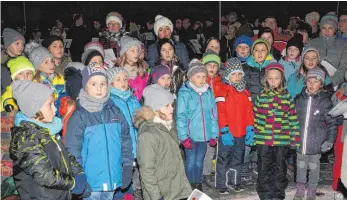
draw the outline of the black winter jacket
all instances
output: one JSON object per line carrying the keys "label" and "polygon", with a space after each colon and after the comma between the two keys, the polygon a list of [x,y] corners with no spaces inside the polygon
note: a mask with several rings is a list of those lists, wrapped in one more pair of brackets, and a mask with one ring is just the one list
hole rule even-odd
{"label": "black winter jacket", "polygon": [[245,74],[244,79],[246,82],[246,89],[250,91],[251,95],[252,102],[255,102],[256,99],[258,94],[260,93],[263,88],[261,81],[265,74],[265,68],[260,69],[262,68],[252,67],[247,64],[248,63],[244,63],[242,66]]}

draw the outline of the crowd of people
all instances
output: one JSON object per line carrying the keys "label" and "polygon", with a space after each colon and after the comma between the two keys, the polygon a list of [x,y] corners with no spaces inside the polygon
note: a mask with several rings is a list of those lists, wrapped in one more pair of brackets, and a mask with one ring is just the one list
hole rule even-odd
{"label": "crowd of people", "polygon": [[[4,28],[1,74],[1,115],[15,118],[8,151],[13,164],[13,175],[8,179],[15,183],[6,195],[16,195],[21,199],[70,199],[75,197],[92,200],[99,199],[119,199],[172,200],[187,199],[195,188],[203,192],[203,183],[218,191],[220,195],[241,192],[247,187],[256,185],[256,192],[261,200],[283,200],[288,183],[287,172],[296,169],[296,191],[294,199],[315,200],[320,176],[320,159],[322,154],[333,151],[335,155],[332,190],[336,191],[335,199],[346,199],[347,173],[347,132],[346,128],[347,68],[347,10],[338,14],[330,12],[322,17],[316,12],[308,13],[303,21],[293,16],[286,30],[277,26],[276,17],[270,16],[258,20],[255,26],[251,25],[244,16],[238,17],[234,12],[222,18],[221,39],[212,21],[190,23],[190,18],[176,19],[175,24],[167,17],[159,14],[147,23],[148,32],[140,34],[140,27],[133,23],[128,25],[131,31],[126,33],[125,21],[119,12],[110,12],[105,19],[107,27],[103,29],[95,22],[95,32],[89,32],[80,13],[73,16],[73,25],[67,32],[60,21],[53,27],[50,35],[40,39],[40,31],[36,30],[32,40],[27,41],[21,33],[11,28]],[[72,39],[70,49],[64,48],[65,39]]]}

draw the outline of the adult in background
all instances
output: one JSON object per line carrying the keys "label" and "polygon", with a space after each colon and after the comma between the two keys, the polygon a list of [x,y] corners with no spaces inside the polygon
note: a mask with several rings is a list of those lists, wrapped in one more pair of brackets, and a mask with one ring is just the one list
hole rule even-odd
{"label": "adult in background", "polygon": [[347,67],[347,42],[343,40],[337,38],[336,34],[337,34],[338,23],[337,16],[331,13],[326,14],[328,15],[323,16],[320,22],[320,30],[321,32],[319,38],[314,39],[309,41],[308,46],[316,48],[319,52],[321,60],[326,60],[337,69],[337,70],[332,77],[332,82],[335,87],[344,82],[344,75],[346,71]]}
{"label": "adult in background", "polygon": [[76,62],[80,62],[81,60],[81,56],[84,50],[84,46],[91,40],[91,36],[87,27],[84,23],[83,15],[81,14],[75,14],[73,18],[73,23],[66,37],[68,39],[72,39],[72,43],[70,47],[70,50],[72,61]]}
{"label": "adult in background", "polygon": [[[170,19],[161,15],[157,15],[155,18],[154,30],[159,39],[168,38],[166,39],[171,39],[171,38],[173,31],[173,25]],[[188,68],[189,60],[188,52],[185,45],[182,43],[174,40],[174,44],[175,54],[181,61],[185,69],[187,69]],[[154,67],[156,62],[158,59],[158,40],[157,42],[153,44],[148,47],[148,52],[147,57],[149,67]]]}
{"label": "adult in background", "polygon": [[345,9],[341,11],[339,19],[339,24],[337,25],[339,25],[338,29],[339,31],[337,35],[338,38],[347,41],[347,9]]}
{"label": "adult in background", "polygon": [[275,35],[271,28],[263,27],[265,28],[260,28],[258,35],[258,38],[260,38],[267,41],[269,44],[271,48],[271,50],[270,52],[277,61],[279,61],[280,60],[282,56],[280,51],[274,47],[274,41]]}
{"label": "adult in background", "polygon": [[318,24],[320,17],[319,13],[317,12],[310,12],[312,13],[308,13],[305,17],[305,22],[310,25],[311,29],[312,36],[311,37],[312,39],[317,38],[319,37],[320,33],[319,24]]}

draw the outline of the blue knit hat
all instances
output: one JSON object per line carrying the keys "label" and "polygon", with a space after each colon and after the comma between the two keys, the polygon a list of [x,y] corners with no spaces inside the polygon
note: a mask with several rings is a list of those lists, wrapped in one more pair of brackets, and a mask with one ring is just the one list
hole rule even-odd
{"label": "blue knit hat", "polygon": [[238,45],[243,44],[247,44],[249,47],[251,49],[253,42],[251,38],[245,35],[242,35],[237,38],[236,39],[234,43],[234,49],[236,49]]}

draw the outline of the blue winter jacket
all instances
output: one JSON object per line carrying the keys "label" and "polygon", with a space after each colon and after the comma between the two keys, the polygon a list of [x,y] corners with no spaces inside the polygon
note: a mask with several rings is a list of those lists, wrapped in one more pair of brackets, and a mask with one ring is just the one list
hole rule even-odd
{"label": "blue winter jacket", "polygon": [[131,139],[129,132],[129,127],[125,118],[120,109],[116,107],[110,98],[104,105],[102,110],[98,112],[89,112],[86,110],[77,102],[76,110],[72,115],[68,122],[66,136],[66,147],[68,151],[74,155],[76,159],[82,166],[85,172],[89,184],[94,192],[107,191],[112,191],[122,186],[122,169],[126,167],[132,167],[133,163],[133,159]]}
{"label": "blue winter jacket", "polygon": [[[183,65],[185,69],[189,69],[188,68],[189,61],[190,61],[188,52],[186,47],[183,43],[179,42],[175,42],[175,47],[174,45],[175,51],[175,55],[179,58]],[[158,42],[156,42],[148,47],[148,52],[147,56],[148,64],[150,68],[154,67],[156,62],[158,59],[158,52],[157,48]]]}
{"label": "blue winter jacket", "polygon": [[283,57],[279,60],[279,64],[281,64],[284,68],[284,73],[286,81],[288,81],[290,75],[296,72],[299,68],[301,64],[301,61],[294,62],[292,61],[287,61],[286,62],[285,57]]}
{"label": "blue winter jacket", "polygon": [[178,96],[176,108],[176,123],[178,138],[182,141],[189,137],[196,142],[200,142],[209,141],[211,137],[217,139],[219,131],[217,119],[217,109],[214,97],[210,88],[205,92],[200,95],[196,92],[193,89],[189,84],[189,80],[186,83],[182,85],[178,93]]}
{"label": "blue winter jacket", "polygon": [[126,100],[124,100],[120,97],[113,93],[112,92],[112,87],[110,97],[114,103],[121,111],[125,117],[126,121],[127,121],[129,126],[129,130],[132,141],[133,153],[135,159],[136,157],[136,148],[137,144],[138,130],[134,127],[133,122],[133,118],[135,114],[135,111],[141,107],[140,103],[138,101],[135,96],[131,96]]}

